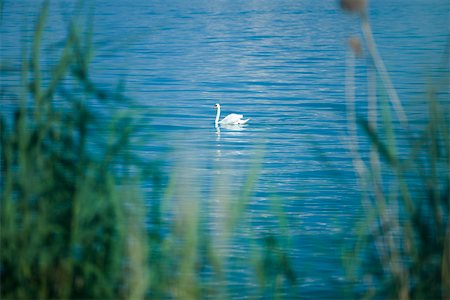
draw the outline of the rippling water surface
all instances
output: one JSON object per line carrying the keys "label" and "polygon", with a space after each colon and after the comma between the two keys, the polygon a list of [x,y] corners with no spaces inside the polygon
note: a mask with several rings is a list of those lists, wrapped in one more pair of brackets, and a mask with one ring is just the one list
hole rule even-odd
{"label": "rippling water surface", "polygon": [[[275,218],[269,212],[275,200],[289,217],[287,229],[293,250],[289,254],[299,275],[298,289],[303,298],[331,298],[337,296],[346,286],[340,251],[355,239],[354,225],[361,211],[357,180],[347,148],[343,142],[346,130],[345,87],[346,38],[359,34],[357,18],[341,13],[334,1],[225,1],[221,0],[167,1],[98,1],[94,4],[96,57],[93,62],[93,76],[97,81],[107,83],[125,79],[127,94],[136,100],[142,120],[141,132],[154,131],[158,136],[136,150],[150,158],[163,157],[165,170],[195,187],[208,208],[208,227],[217,227],[221,209],[220,200],[234,201],[234,196],[241,190],[253,164],[260,165],[259,176],[247,215],[253,226],[241,228],[242,240],[249,234],[260,236],[277,232]],[[423,116],[423,97],[427,82],[437,74],[448,40],[448,1],[371,1],[371,18],[375,36],[410,119],[420,121]],[[6,2],[2,28],[2,59],[12,61],[20,59],[21,35],[27,29],[16,25],[17,20],[31,19],[36,10],[34,4]],[[63,37],[66,15],[71,12],[72,2],[52,3],[48,34],[56,42]],[[221,129],[219,133],[214,127],[215,103],[221,103],[223,115],[239,112],[252,119],[242,130]],[[365,60],[359,59],[356,66],[358,112],[363,115],[365,110],[366,81]],[[239,256],[249,249],[243,241],[233,245],[233,254]],[[237,292],[245,284],[236,283]],[[228,185],[227,191],[220,189],[220,185]]]}

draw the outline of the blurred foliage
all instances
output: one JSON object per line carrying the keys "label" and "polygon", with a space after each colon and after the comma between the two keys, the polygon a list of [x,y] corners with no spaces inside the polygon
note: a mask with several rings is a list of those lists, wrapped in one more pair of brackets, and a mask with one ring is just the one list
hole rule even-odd
{"label": "blurred foliage", "polygon": [[[51,71],[43,70],[41,53],[49,5],[46,1],[35,25],[32,46],[24,50],[18,95],[13,95],[2,83],[0,97],[18,105],[2,111],[0,118],[0,193],[0,282],[1,299],[119,299],[170,299],[229,298],[230,271],[234,268],[231,251],[236,241],[248,251],[245,261],[233,262],[243,269],[250,289],[241,291],[244,298],[293,298],[299,296],[294,287],[298,279],[289,257],[291,248],[287,220],[277,200],[270,212],[279,226],[261,236],[252,235],[244,242],[238,232],[244,227],[251,232],[247,208],[254,191],[263,157],[255,160],[240,191],[231,191],[222,177],[217,187],[222,195],[211,195],[211,201],[222,204],[218,229],[207,228],[198,186],[177,176],[189,169],[176,170],[167,184],[155,163],[137,158],[130,149],[136,119],[125,113],[114,114],[115,104],[130,101],[123,95],[121,84],[112,92],[99,87],[90,77],[90,63],[93,57],[91,20],[83,27],[75,16],[69,23],[67,34]],[[357,120],[350,101],[349,108],[351,133],[358,122],[371,145],[368,160],[363,161],[364,151],[351,145],[356,170],[360,176],[366,215],[360,230],[360,238],[348,257],[351,261],[348,265],[358,286],[363,284],[365,296],[387,298],[450,298],[450,235],[449,222],[450,200],[450,149],[448,101],[441,101],[439,95],[449,95],[433,85],[428,92],[428,121],[421,133],[413,132],[409,127],[399,99],[375,45],[366,11],[366,1],[341,1],[342,8],[359,14],[371,65],[368,69],[377,73],[373,80],[383,92],[381,97],[369,96],[369,118]],[[144,202],[143,179],[151,181],[150,201]],[[362,56],[362,43],[354,37],[350,45],[357,56]],[[407,139],[394,129],[401,123]],[[12,72],[2,63],[1,72]],[[1,14],[6,13],[0,0]],[[391,106],[396,114],[396,118],[391,115]]]}
{"label": "blurred foliage", "polygon": [[[370,298],[425,299],[450,299],[450,146],[450,115],[448,95],[448,63],[439,67],[440,80],[430,84],[423,104],[426,120],[421,130],[417,124],[413,127],[408,121],[397,93],[390,79],[383,61],[377,49],[367,14],[361,14],[361,31],[364,37],[365,47],[368,51],[368,82],[367,118],[360,116],[358,121],[355,112],[354,77],[354,58],[361,55],[361,47],[355,48],[355,38],[351,39],[347,68],[347,91],[350,140],[349,146],[353,156],[355,168],[360,178],[365,217],[359,229],[360,237],[351,254],[347,253],[348,265],[357,287],[363,287],[364,295]],[[358,139],[354,123],[358,123],[370,145],[369,153],[358,147]],[[361,3],[358,1],[344,1],[350,3]],[[448,50],[444,61],[448,62]]]}
{"label": "blurred foliage", "polygon": [[[45,2],[35,27],[34,38],[29,55],[24,57],[21,70],[20,95],[16,96],[5,91],[8,87],[2,85],[2,102],[7,97],[16,104],[12,111],[2,111],[0,122],[1,160],[1,198],[0,202],[1,242],[0,263],[1,299],[44,299],[69,298],[73,299],[94,298],[102,299],[121,298],[141,298],[147,289],[145,260],[147,256],[147,244],[144,229],[144,217],[137,207],[142,207],[142,199],[138,191],[128,186],[137,180],[125,171],[117,172],[118,165],[125,170],[129,167],[126,154],[133,125],[129,118],[119,117],[112,121],[111,129],[120,125],[120,129],[109,133],[88,106],[91,99],[118,101],[123,96],[115,93],[107,93],[96,88],[89,78],[89,63],[92,53],[89,28],[83,31],[74,19],[71,23],[64,46],[49,78],[44,78],[40,57],[44,31],[49,5]],[[101,153],[94,153],[91,147],[94,143]],[[70,89],[84,90],[81,94],[72,93]],[[99,139],[100,133],[105,135],[103,139]]]}

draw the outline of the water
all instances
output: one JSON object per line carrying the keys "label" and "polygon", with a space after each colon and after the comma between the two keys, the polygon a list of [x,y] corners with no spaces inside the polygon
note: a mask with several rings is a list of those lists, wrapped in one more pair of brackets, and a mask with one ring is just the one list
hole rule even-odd
{"label": "water", "polygon": [[[163,158],[165,170],[198,192],[210,210],[205,221],[210,228],[218,227],[222,207],[217,201],[228,196],[229,202],[241,190],[253,164],[260,162],[260,175],[248,208],[249,227],[242,228],[242,238],[249,234],[260,236],[278,232],[276,218],[269,212],[274,200],[289,217],[287,230],[293,250],[289,253],[299,277],[296,289],[303,298],[325,298],[344,297],[344,290],[348,287],[341,261],[341,250],[356,239],[354,224],[359,219],[361,210],[357,177],[353,170],[351,157],[344,142],[346,132],[345,75],[346,38],[359,34],[357,18],[341,13],[335,1],[224,1],[220,0],[168,1],[134,1],[130,3],[109,0],[94,2],[96,57],[93,62],[93,79],[105,84],[125,78],[127,94],[136,100],[136,106],[142,119],[141,130],[144,137],[150,130],[159,136],[136,147],[136,151],[149,158]],[[375,37],[401,99],[406,99],[405,108],[412,121],[418,123],[424,118],[423,107],[426,82],[438,74],[448,40],[448,1],[390,1],[371,1],[370,13]],[[17,25],[17,20],[29,20],[35,13],[36,4],[12,3],[6,1],[1,30],[2,60],[13,62],[20,58],[21,39],[17,38],[30,30]],[[59,2],[52,4],[47,34],[55,43],[63,37],[66,16],[74,4]],[[248,126],[238,131],[222,128],[219,134],[214,127],[215,103],[221,103],[223,116],[229,113],[240,113],[251,119]],[[362,116],[366,108],[366,60],[356,61],[357,109]],[[239,256],[249,249],[242,241],[233,245],[233,253]],[[245,284],[235,284],[236,297]],[[219,188],[226,184],[229,188],[225,191]],[[52,64],[50,55],[45,58]]]}

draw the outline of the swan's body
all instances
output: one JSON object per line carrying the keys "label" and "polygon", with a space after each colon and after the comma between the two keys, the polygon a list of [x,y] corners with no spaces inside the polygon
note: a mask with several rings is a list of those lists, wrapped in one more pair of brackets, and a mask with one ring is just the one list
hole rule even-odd
{"label": "swan's body", "polygon": [[243,119],[243,115],[233,113],[228,115],[220,121],[219,120],[221,111],[220,108],[220,104],[217,104],[213,107],[218,110],[217,111],[215,122],[215,125],[217,128],[219,124],[224,125],[243,125],[247,123],[250,119]]}

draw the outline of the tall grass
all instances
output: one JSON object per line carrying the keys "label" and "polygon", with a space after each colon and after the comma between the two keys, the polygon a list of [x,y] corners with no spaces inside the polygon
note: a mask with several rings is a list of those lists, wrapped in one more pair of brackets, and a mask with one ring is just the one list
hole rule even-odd
{"label": "tall grass", "polygon": [[[199,191],[200,187],[196,174],[192,174],[192,163],[187,163],[175,169],[158,205],[160,213],[155,215],[156,220],[151,221],[150,262],[150,283],[149,296],[153,299],[231,299],[239,295],[251,298],[284,298],[296,294],[288,289],[296,282],[296,277],[290,262],[286,238],[278,235],[285,226],[282,212],[273,211],[273,216],[280,222],[275,234],[262,236],[252,232],[252,217],[247,210],[258,176],[261,160],[255,160],[249,170],[245,181],[240,190],[230,190],[229,181],[223,178],[218,179],[217,185],[207,200],[208,204],[203,201]],[[233,253],[236,249],[236,242],[245,252],[237,256]],[[239,291],[233,290],[232,285],[239,285]],[[245,228],[245,241],[240,230]],[[216,212],[211,214],[210,209]],[[215,218],[212,222],[211,217]]]}
{"label": "tall grass", "polygon": [[2,101],[15,102],[14,108],[2,112],[0,122],[1,160],[1,188],[0,213],[1,231],[0,274],[2,299],[83,299],[142,298],[147,289],[146,273],[147,245],[144,229],[144,216],[139,211],[143,204],[139,191],[129,187],[137,179],[116,170],[119,166],[126,170],[130,164],[126,156],[132,124],[128,118],[116,118],[110,126],[120,125],[120,130],[112,132],[103,129],[104,125],[89,108],[90,101],[119,101],[123,95],[99,90],[89,77],[89,63],[92,54],[90,29],[82,29],[75,18],[70,24],[63,48],[49,76],[44,73],[41,63],[41,51],[48,10],[48,2],[43,7],[35,26],[33,43],[22,59],[20,93],[15,95],[12,87],[2,85]]}
{"label": "tall grass", "polygon": [[[0,238],[0,294],[3,299],[120,299],[197,299],[202,298],[227,299],[237,294],[229,288],[232,269],[244,270],[239,295],[250,298],[296,298],[300,296],[294,288],[297,277],[288,257],[291,246],[285,228],[289,226],[278,201],[274,200],[271,213],[279,225],[268,234],[246,234],[244,243],[239,231],[244,227],[251,232],[251,218],[247,209],[255,188],[263,157],[255,160],[240,190],[231,192],[226,180],[220,178],[210,200],[218,205],[221,213],[217,228],[208,228],[198,183],[186,180],[195,176],[181,176],[193,168],[183,166],[175,171],[167,184],[154,165],[136,158],[131,150],[135,121],[125,114],[115,115],[111,107],[127,100],[119,87],[112,92],[99,88],[90,76],[93,34],[90,25],[83,27],[75,17],[69,24],[64,44],[50,74],[42,66],[42,52],[48,7],[45,3],[35,26],[33,43],[24,53],[21,69],[20,92],[16,95],[2,84],[1,100],[17,103],[11,110],[2,111],[0,122],[1,161]],[[441,101],[440,85],[430,86],[428,94],[428,120],[421,132],[412,132],[407,116],[374,41],[363,1],[345,1],[344,7],[361,14],[361,26],[371,63],[368,69],[368,117],[356,116],[353,60],[361,50],[358,39],[352,39],[353,52],[348,55],[347,88],[350,148],[361,184],[366,215],[360,229],[360,238],[353,251],[351,269],[356,279],[363,277],[364,296],[399,298],[450,298],[450,262],[449,196],[450,150],[448,102]],[[237,264],[231,260],[234,243],[238,240],[248,253]],[[358,144],[358,130],[362,130],[371,146],[368,156]],[[144,195],[142,179],[152,181],[152,193]],[[103,109],[91,109],[93,103],[102,105]]]}
{"label": "tall grass", "polygon": [[[350,141],[349,146],[353,155],[354,165],[360,179],[366,215],[360,229],[360,238],[349,263],[355,280],[364,277],[363,286],[367,297],[376,297],[406,299],[450,299],[450,293],[450,148],[450,116],[448,96],[448,64],[439,67],[447,70],[441,81],[430,84],[425,98],[427,118],[422,130],[412,129],[406,114],[375,43],[366,9],[366,1],[341,1],[342,8],[358,13],[361,19],[361,28],[370,63],[368,67],[368,108],[367,117],[355,116],[354,62],[355,56],[360,53],[359,39],[352,40],[347,67],[347,92]],[[370,144],[370,152],[368,156],[359,146],[356,123],[361,128]],[[445,55],[448,62],[448,48]]]}

